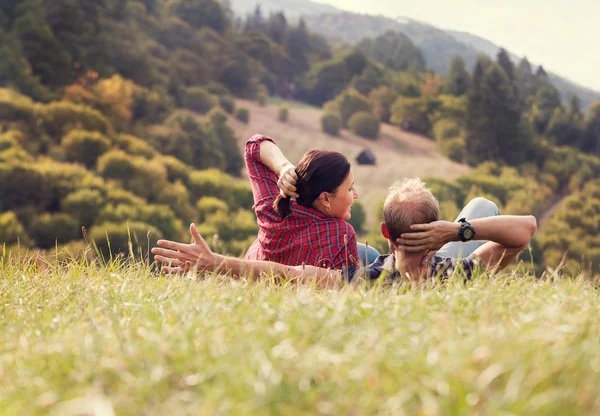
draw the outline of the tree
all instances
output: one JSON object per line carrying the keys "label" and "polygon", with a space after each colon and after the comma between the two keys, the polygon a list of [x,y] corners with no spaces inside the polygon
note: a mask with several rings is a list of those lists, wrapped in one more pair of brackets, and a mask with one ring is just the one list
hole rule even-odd
{"label": "tree", "polygon": [[443,89],[443,93],[458,96],[466,95],[469,83],[469,75],[466,69],[464,61],[461,56],[457,55],[452,60],[444,82]]}
{"label": "tree", "polygon": [[567,111],[560,107],[556,107],[554,111],[547,127],[546,135],[551,139],[553,143],[559,146],[563,146],[567,145],[576,147],[580,146],[581,132],[581,126],[580,122],[571,120]]}
{"label": "tree", "polygon": [[62,48],[46,21],[46,14],[41,0],[25,0],[18,3],[16,10],[17,15],[12,30],[16,31],[22,47],[23,54],[29,63],[33,75],[37,76],[43,84],[54,87],[66,85],[72,81],[71,64],[71,56]]}
{"label": "tree", "polygon": [[568,117],[571,122],[577,122],[581,123],[585,117],[581,111],[580,99],[576,94],[571,94],[569,98],[569,102]]}
{"label": "tree", "polygon": [[504,48],[501,48],[497,55],[497,61],[500,66],[504,71],[510,83],[513,87],[515,96],[518,97],[518,88],[517,79],[514,66],[507,52]]}
{"label": "tree", "polygon": [[485,124],[483,106],[483,78],[488,64],[485,58],[479,57],[476,63],[469,85],[467,93],[467,107],[465,121],[466,132],[465,139],[465,144],[470,153],[468,156],[470,163],[475,164],[486,159],[486,146],[481,136],[484,132],[486,128]]}
{"label": "tree", "polygon": [[410,70],[425,71],[425,61],[421,52],[406,35],[399,32],[388,31],[374,39],[365,39],[359,43],[358,48],[372,58],[382,63],[387,67],[400,71]]}
{"label": "tree", "polygon": [[584,127],[584,137],[582,145],[582,150],[586,152],[600,154],[600,102],[596,101],[590,105]]}
{"label": "tree", "polygon": [[287,38],[287,20],[283,12],[279,12],[275,14],[270,16],[267,23],[266,32],[271,39],[275,42],[279,44],[284,44]]}
{"label": "tree", "polygon": [[532,111],[532,121],[538,134],[544,134],[555,109],[561,107],[561,99],[557,90],[551,84],[546,84],[539,89],[536,95]]}
{"label": "tree", "polygon": [[172,12],[178,17],[189,24],[193,28],[198,29],[202,27],[209,27],[220,33],[224,33],[230,23],[227,19],[226,11],[221,6],[217,0],[178,0],[172,3],[171,8]]}
{"label": "tree", "polygon": [[516,72],[517,80],[517,84],[519,95],[520,100],[523,105],[527,105],[527,97],[534,96],[536,92],[536,88],[535,79],[533,74],[531,65],[526,56],[520,62]]}
{"label": "tree", "polygon": [[389,123],[391,114],[391,108],[394,103],[398,97],[398,95],[394,90],[386,86],[382,86],[372,91],[369,95],[369,101],[372,107],[375,114],[382,122]]}
{"label": "tree", "polygon": [[262,14],[262,10],[259,3],[255,8],[254,13],[247,16],[246,21],[244,27],[244,32],[252,30],[256,30],[263,31],[265,26],[264,21]]}
{"label": "tree", "polygon": [[466,133],[465,141],[467,149],[471,152],[472,163],[487,160],[497,160],[512,164],[516,164],[522,161],[523,156],[528,149],[529,143],[523,141],[524,137],[521,130],[521,115],[513,88],[503,69],[497,64],[493,64],[482,74],[482,66],[479,62],[475,69],[470,90],[467,111]]}
{"label": "tree", "polygon": [[287,50],[292,62],[292,67],[296,70],[291,75],[297,75],[306,72],[309,68],[310,39],[306,27],[305,21],[301,18],[298,27],[288,30],[286,45],[286,50]]}

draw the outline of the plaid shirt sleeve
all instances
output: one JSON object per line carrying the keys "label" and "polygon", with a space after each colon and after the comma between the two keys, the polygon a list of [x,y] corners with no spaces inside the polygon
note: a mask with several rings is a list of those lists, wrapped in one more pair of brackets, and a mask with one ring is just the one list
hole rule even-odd
{"label": "plaid shirt sleeve", "polygon": [[245,159],[248,175],[253,192],[254,202],[253,210],[256,210],[266,206],[270,206],[279,194],[279,189],[277,185],[278,176],[260,161],[260,143],[266,140],[275,143],[271,138],[260,135],[255,135],[246,143],[245,152]]}
{"label": "plaid shirt sleeve", "polygon": [[[342,243],[331,241],[330,243],[332,247],[341,247],[333,255],[332,263],[334,268],[338,269],[358,267],[359,263],[359,259],[356,234],[352,226],[343,220],[342,224],[335,234],[342,237]],[[347,241],[344,241],[344,235],[347,235]]]}

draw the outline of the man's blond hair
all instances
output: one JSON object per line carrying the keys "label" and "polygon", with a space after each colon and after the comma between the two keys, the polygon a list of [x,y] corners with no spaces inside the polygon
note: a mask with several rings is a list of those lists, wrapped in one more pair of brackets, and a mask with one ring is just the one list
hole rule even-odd
{"label": "man's blond hair", "polygon": [[391,186],[383,207],[383,217],[392,241],[396,240],[403,233],[410,232],[410,225],[417,224],[429,223],[439,219],[440,213],[439,203],[421,179],[417,178],[413,178],[400,181]]}

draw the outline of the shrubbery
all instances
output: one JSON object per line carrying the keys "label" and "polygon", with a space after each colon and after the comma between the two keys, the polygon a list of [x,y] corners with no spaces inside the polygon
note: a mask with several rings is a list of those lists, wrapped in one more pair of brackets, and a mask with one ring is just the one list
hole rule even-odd
{"label": "shrubbery", "polygon": [[218,104],[218,99],[214,96],[201,87],[190,87],[186,89],[184,99],[184,106],[189,109],[203,114],[207,113],[211,109]]}
{"label": "shrubbery", "polygon": [[18,219],[14,212],[10,211],[7,211],[0,214],[0,245],[18,243],[25,247],[29,246],[32,242],[24,227]]}
{"label": "shrubbery", "polygon": [[341,118],[337,113],[329,112],[324,112],[321,118],[321,127],[324,132],[332,136],[338,136],[340,132],[342,126],[342,122]]}
{"label": "shrubbery", "polygon": [[29,227],[30,232],[32,237],[35,241],[37,247],[44,248],[52,248],[58,243],[63,244],[81,237],[82,239],[81,226],[71,215],[64,213],[58,213],[52,214],[48,213],[44,213],[34,217]]}
{"label": "shrubbery", "polygon": [[362,137],[370,139],[376,139],[378,136],[380,128],[380,123],[379,119],[372,114],[368,112],[360,112],[353,114],[348,123],[349,128],[356,134]]}
{"label": "shrubbery", "polygon": [[340,95],[333,100],[325,104],[323,108],[325,112],[336,112],[340,114],[343,127],[348,127],[349,120],[352,115],[359,112],[372,112],[371,106],[367,98],[362,95],[355,90],[350,90],[341,93]]}
{"label": "shrubbery", "polygon": [[70,215],[76,221],[79,226],[84,226],[88,227],[92,225],[104,206],[106,202],[100,191],[91,189],[80,189],[66,196],[66,197],[61,204],[61,211],[62,211]]}
{"label": "shrubbery", "polygon": [[244,107],[239,107],[235,109],[234,116],[236,119],[242,122],[247,124],[249,121],[250,114],[248,109]]}
{"label": "shrubbery", "polygon": [[278,121],[283,122],[287,122],[288,120],[289,115],[289,111],[287,107],[280,107],[278,111],[277,117]]}
{"label": "shrubbery", "polygon": [[232,96],[219,96],[218,100],[219,104],[219,106],[229,114],[233,114],[235,110],[235,102]]}
{"label": "shrubbery", "polygon": [[36,116],[39,121],[42,128],[52,137],[56,140],[58,140],[71,130],[80,129],[91,131],[97,131],[105,135],[110,134],[112,129],[108,120],[103,114],[93,108],[64,101],[60,101],[47,104],[38,104],[36,108]]}
{"label": "shrubbery", "polygon": [[88,168],[92,168],[95,166],[97,159],[109,149],[111,144],[110,140],[98,132],[92,132],[80,130],[73,130],[66,135],[62,140],[61,144],[65,152],[67,160],[81,163]]}

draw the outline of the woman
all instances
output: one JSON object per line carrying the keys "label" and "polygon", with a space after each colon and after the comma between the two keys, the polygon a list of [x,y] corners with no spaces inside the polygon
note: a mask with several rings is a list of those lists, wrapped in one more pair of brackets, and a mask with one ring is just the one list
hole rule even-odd
{"label": "woman", "polygon": [[305,154],[296,167],[286,158],[271,138],[256,134],[246,143],[245,156],[248,174],[253,191],[255,211],[259,228],[258,237],[246,254],[246,260],[267,260],[293,266],[308,265],[339,270],[357,267],[359,259],[356,235],[353,228],[347,221],[351,216],[351,205],[358,195],[354,186],[354,176],[348,160],[339,152],[314,150]]}

